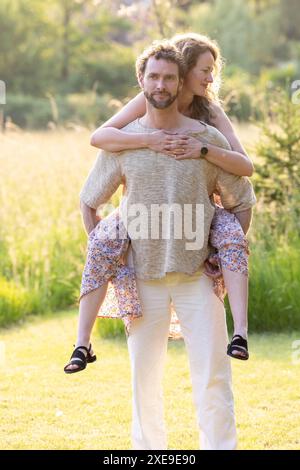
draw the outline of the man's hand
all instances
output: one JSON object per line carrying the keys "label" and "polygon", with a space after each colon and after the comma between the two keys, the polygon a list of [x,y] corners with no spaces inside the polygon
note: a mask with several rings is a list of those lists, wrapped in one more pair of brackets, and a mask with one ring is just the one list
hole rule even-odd
{"label": "man's hand", "polygon": [[208,258],[204,263],[204,274],[205,274],[209,277],[214,279],[220,277],[222,274],[221,268],[220,270],[218,259],[216,254],[211,254]]}
{"label": "man's hand", "polygon": [[252,218],[252,208],[250,208],[243,211],[236,213],[235,214],[235,215],[239,221],[245,235],[246,235],[250,227]]}
{"label": "man's hand", "polygon": [[82,215],[83,223],[88,236],[91,232],[96,226],[101,219],[97,216],[96,211],[96,210],[86,205],[84,202],[80,201],[80,207]]}

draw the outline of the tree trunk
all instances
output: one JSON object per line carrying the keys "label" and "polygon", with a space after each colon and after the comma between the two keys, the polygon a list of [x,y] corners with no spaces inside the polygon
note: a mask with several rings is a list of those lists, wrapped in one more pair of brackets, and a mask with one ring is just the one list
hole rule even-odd
{"label": "tree trunk", "polygon": [[62,50],[62,61],[61,76],[62,80],[64,80],[68,79],[69,75],[69,58],[70,54],[69,45],[69,28],[71,17],[71,8],[70,6],[68,3],[64,4],[63,19],[63,27]]}
{"label": "tree trunk", "polygon": [[159,10],[160,8],[160,6],[158,5],[156,0],[152,0],[153,9],[154,13],[157,23],[160,35],[161,35],[163,39],[166,35],[165,23],[163,18]]}

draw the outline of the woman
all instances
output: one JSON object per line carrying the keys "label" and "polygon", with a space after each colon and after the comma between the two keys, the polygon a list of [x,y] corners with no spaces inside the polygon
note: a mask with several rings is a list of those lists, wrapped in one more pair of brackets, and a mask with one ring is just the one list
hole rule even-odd
{"label": "woman", "polygon": [[[188,116],[214,126],[227,138],[232,150],[225,150],[213,145],[206,144],[208,148],[206,159],[226,171],[241,176],[251,176],[253,172],[253,165],[241,144],[228,118],[219,103],[217,94],[222,63],[218,46],[207,37],[194,34],[189,34],[174,37],[173,42],[182,51],[187,71],[182,90],[178,97],[179,111]],[[133,120],[144,115],[146,110],[144,94],[140,93],[119,112],[92,134],[91,145],[111,152],[148,147],[155,151],[164,153],[175,159],[199,158],[202,143],[193,137],[159,131],[148,134],[130,134],[120,129]],[[247,261],[245,261],[247,246],[242,247],[240,259],[237,260],[238,266],[232,266],[232,257],[222,247],[225,235],[220,237],[220,230],[224,225],[232,223],[232,215],[229,221],[229,215],[225,210],[217,208],[217,216],[212,225],[211,240],[219,250],[219,258],[234,320],[234,334],[227,353],[233,357],[245,360],[249,357],[247,347],[247,306],[248,294]],[[81,298],[77,344],[70,361],[65,368],[66,373],[76,372],[86,367],[86,363],[95,360],[90,343],[90,334],[98,311],[106,295],[107,284],[106,280],[100,287],[95,286],[86,291]],[[245,234],[250,224],[249,213],[239,214],[239,219]],[[206,266],[206,274],[214,276],[213,264],[216,260],[212,259]],[[229,232],[235,236],[241,228],[235,219]],[[244,238],[239,231],[238,238]]]}

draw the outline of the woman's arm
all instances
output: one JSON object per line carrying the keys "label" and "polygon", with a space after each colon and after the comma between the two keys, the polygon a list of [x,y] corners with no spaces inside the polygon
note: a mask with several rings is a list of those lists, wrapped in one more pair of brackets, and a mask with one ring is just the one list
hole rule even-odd
{"label": "woman's arm", "polygon": [[[209,144],[205,144],[209,150],[206,156],[205,155],[206,160],[221,168],[225,171],[240,176],[252,176],[253,172],[253,165],[251,161],[239,140],[229,119],[221,107],[214,105],[215,118],[213,123],[218,130],[227,138],[232,150],[226,150],[217,146]],[[201,148],[203,144],[198,140],[190,136],[187,140],[180,145],[176,140],[165,147],[165,151],[169,155],[176,157],[176,159],[199,158]]]}
{"label": "woman's arm", "polygon": [[136,119],[144,115],[146,110],[145,99],[143,93],[140,93],[130,101],[116,114],[93,132],[90,142],[92,146],[113,152],[129,149],[134,149],[146,147],[148,146],[148,140],[149,134],[136,134],[119,130]]}
{"label": "woman's arm", "polygon": [[149,147],[149,138],[150,134],[145,133],[131,133],[117,129],[112,127],[106,128],[98,128],[91,137],[91,145],[97,148],[102,149],[109,152],[117,152],[125,150],[142,148]]}
{"label": "woman's arm", "polygon": [[213,148],[207,160],[219,166],[226,171],[241,176],[252,176],[254,169],[253,164],[241,143],[236,133],[230,120],[220,105],[214,104],[212,108],[215,116],[212,123],[226,138],[231,146],[232,152],[216,150],[217,147]]}
{"label": "woman's arm", "polygon": [[173,141],[175,135],[179,142],[186,137],[176,133],[172,133],[161,130],[149,133],[130,133],[120,129],[136,119],[144,115],[146,111],[145,99],[143,93],[140,93],[128,103],[115,115],[107,121],[92,134],[90,142],[92,146],[111,152],[117,152],[125,150],[143,148],[148,148],[155,151],[164,153],[164,146]]}
{"label": "woman's arm", "polygon": [[232,150],[226,150],[214,145],[206,144],[204,145],[208,147],[208,152],[205,157],[207,161],[214,164],[229,173],[240,176],[246,176],[250,177],[253,173],[253,165],[249,158],[245,155],[239,152]]}

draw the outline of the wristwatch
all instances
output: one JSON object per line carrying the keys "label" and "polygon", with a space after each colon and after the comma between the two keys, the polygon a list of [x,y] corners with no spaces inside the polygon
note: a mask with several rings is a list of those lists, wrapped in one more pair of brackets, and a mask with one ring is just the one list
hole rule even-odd
{"label": "wristwatch", "polygon": [[205,158],[206,154],[207,156],[208,151],[208,147],[204,145],[203,145],[200,151],[200,158]]}

